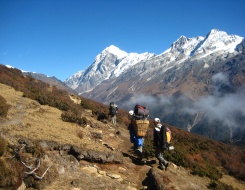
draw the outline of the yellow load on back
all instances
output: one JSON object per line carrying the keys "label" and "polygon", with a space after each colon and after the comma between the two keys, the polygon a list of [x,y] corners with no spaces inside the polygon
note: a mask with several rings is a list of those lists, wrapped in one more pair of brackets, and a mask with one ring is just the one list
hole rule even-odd
{"label": "yellow load on back", "polygon": [[166,128],[166,137],[167,143],[171,144],[170,143],[172,138],[171,130],[167,127]]}

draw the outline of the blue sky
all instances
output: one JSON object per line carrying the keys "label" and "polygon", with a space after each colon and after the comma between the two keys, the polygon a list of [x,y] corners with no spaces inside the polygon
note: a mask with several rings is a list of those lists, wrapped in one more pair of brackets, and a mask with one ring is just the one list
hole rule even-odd
{"label": "blue sky", "polygon": [[54,76],[63,81],[78,71],[85,69],[93,62],[95,58],[102,50],[111,45],[115,45],[123,51],[141,53],[147,52],[159,54],[165,51],[175,41],[182,35],[187,37],[206,36],[211,29],[218,29],[233,34],[245,37],[245,0],[150,0],[88,0],[0,0],[0,64],[9,65],[27,71],[42,73],[50,76]]}

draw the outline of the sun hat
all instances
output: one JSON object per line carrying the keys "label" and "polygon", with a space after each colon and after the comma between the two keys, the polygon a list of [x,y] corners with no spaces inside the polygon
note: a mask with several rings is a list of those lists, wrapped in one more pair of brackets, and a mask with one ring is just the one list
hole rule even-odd
{"label": "sun hat", "polygon": [[133,109],[132,111],[131,109],[129,112],[130,115],[133,115],[134,113]]}
{"label": "sun hat", "polygon": [[154,121],[159,123],[160,121],[160,119],[159,118],[155,118]]}

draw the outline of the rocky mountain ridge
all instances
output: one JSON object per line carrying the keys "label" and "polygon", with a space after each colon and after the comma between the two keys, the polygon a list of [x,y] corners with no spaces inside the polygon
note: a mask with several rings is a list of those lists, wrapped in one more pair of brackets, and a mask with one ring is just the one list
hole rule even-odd
{"label": "rocky mountain ridge", "polygon": [[65,83],[53,76],[54,77],[48,77],[47,75],[39,73],[30,72],[22,71],[22,72],[24,75],[31,76],[35,78],[51,85],[53,85],[57,87],[59,89],[64,90],[68,92],[73,94],[77,94],[77,92],[71,88],[66,85]]}
{"label": "rocky mountain ridge", "polygon": [[[74,75],[65,82],[68,86],[73,87],[80,94],[84,97],[89,98],[107,104],[111,101],[115,101],[121,107],[126,110],[132,109],[136,103],[143,104],[150,109],[153,117],[158,116],[163,120],[170,124],[189,131],[208,136],[217,140],[235,142],[241,142],[245,143],[245,139],[240,135],[245,133],[241,127],[245,121],[245,115],[242,107],[237,106],[238,110],[230,103],[233,101],[227,101],[226,97],[230,96],[239,97],[244,97],[245,74],[245,59],[244,38],[236,35],[228,35],[226,32],[213,29],[204,37],[189,38],[182,36],[172,44],[170,48],[159,55],[154,55],[148,56],[138,62],[132,62],[128,61],[121,65],[122,60],[117,58],[118,54],[125,56],[125,52],[116,54],[106,51],[103,52],[103,56],[98,55],[95,62],[89,68],[84,71],[82,76],[78,73]],[[224,113],[222,110],[235,110],[236,116],[229,112]],[[237,98],[238,105],[244,105],[241,98]],[[215,106],[210,101],[213,99],[220,104]],[[114,75],[119,67],[121,71],[119,75]],[[203,100],[205,100],[207,107],[204,106]],[[69,85],[73,81],[75,86]],[[225,118],[229,118],[229,121],[225,121]],[[226,109],[221,107],[226,105]],[[215,128],[215,131],[210,129]]]}
{"label": "rocky mountain ridge", "polygon": [[101,82],[115,78],[125,74],[125,72],[130,72],[136,65],[135,69],[145,67],[146,71],[153,72],[156,70],[162,69],[161,75],[162,74],[173,67],[177,67],[184,62],[190,60],[202,59],[207,56],[216,53],[224,55],[222,56],[227,56],[227,54],[237,54],[236,46],[242,42],[243,38],[235,35],[229,35],[225,32],[213,29],[208,33],[206,37],[201,37],[189,38],[182,36],[175,42],[171,46],[168,50],[164,51],[162,54],[158,55],[147,53],[140,54],[134,53],[127,53],[114,46],[111,46],[102,51],[102,53],[96,56],[94,63],[89,66],[86,70],[78,72],[65,81],[66,84],[78,92],[78,93],[83,94],[91,90],[100,85]]}
{"label": "rocky mountain ridge", "polygon": [[87,69],[83,71],[79,71],[65,81],[66,84],[78,92],[85,91],[89,91],[102,82],[110,78],[114,78],[119,76],[123,71],[129,68],[139,62],[142,61],[149,59],[154,56],[154,54],[148,53],[136,54],[138,53],[127,53],[112,45],[102,51],[102,53],[96,56],[95,60]]}

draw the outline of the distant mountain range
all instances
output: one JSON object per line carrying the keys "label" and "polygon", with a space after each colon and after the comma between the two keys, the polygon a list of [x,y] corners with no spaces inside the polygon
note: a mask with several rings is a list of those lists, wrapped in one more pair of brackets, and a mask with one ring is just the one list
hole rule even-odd
{"label": "distant mountain range", "polygon": [[53,85],[62,90],[64,90],[68,92],[73,94],[77,94],[77,92],[65,84],[65,83],[53,76],[54,77],[48,77],[47,75],[39,73],[29,72],[23,71],[22,70],[23,74],[31,76],[35,78],[51,85]]}
{"label": "distant mountain range", "polygon": [[[68,86],[75,90],[80,94],[106,103],[113,99],[108,94],[115,95],[115,88],[107,91],[105,96],[101,97],[101,93],[97,94],[100,98],[94,96],[98,89],[103,90],[99,88],[109,82],[111,86],[116,83],[124,83],[133,79],[133,85],[129,84],[127,87],[127,92],[135,94],[134,90],[143,91],[150,86],[152,90],[152,81],[155,86],[167,85],[168,81],[158,82],[160,76],[165,75],[171,70],[176,71],[185,66],[185,70],[189,68],[195,76],[200,70],[207,70],[208,67],[212,67],[212,63],[214,62],[213,57],[219,57],[220,61],[238,54],[238,46],[243,40],[243,38],[235,35],[229,35],[223,31],[211,30],[206,37],[201,37],[189,38],[182,36],[175,42],[166,51],[159,55],[148,53],[139,54],[135,53],[127,53],[112,45],[103,50],[101,54],[97,55],[94,62],[86,69],[82,71],[79,71],[65,81]],[[192,64],[187,63],[200,61],[201,59],[203,63],[196,73],[192,68]],[[151,93],[155,94],[158,93],[162,93],[163,89],[154,89]],[[135,80],[134,75],[139,78]],[[125,80],[125,76],[127,76],[127,80]],[[139,81],[140,85],[136,85]],[[116,98],[117,101],[121,98]]]}
{"label": "distant mountain range", "polygon": [[68,86],[82,96],[106,104],[112,101],[116,102],[120,107],[126,110],[132,109],[135,104],[144,104],[151,112],[150,117],[159,117],[164,122],[189,131],[207,136],[214,139],[223,141],[240,142],[245,145],[245,105],[244,101],[245,95],[245,43],[244,38],[236,35],[228,35],[226,32],[213,29],[204,37],[200,36],[192,38],[182,36],[178,39],[165,51],[159,55],[148,53],[136,54],[138,53],[128,53],[112,45],[104,49],[100,54],[96,56],[94,62],[85,70],[79,71],[63,82]]}
{"label": "distant mountain range", "polygon": [[229,141],[245,141],[245,135],[242,138],[241,134],[245,134],[245,130],[241,128],[245,123],[244,99],[245,69],[245,56],[244,51],[245,45],[244,38],[236,35],[228,35],[226,32],[213,29],[204,37],[200,36],[192,38],[182,36],[178,39],[165,51],[159,55],[148,53],[139,54],[135,53],[127,53],[112,45],[103,50],[100,54],[96,56],[95,61],[85,70],[79,71],[65,81],[66,84],[84,97],[89,98],[107,104],[111,101],[115,101],[122,109],[131,110],[136,103],[143,104],[151,110],[151,117],[159,117],[164,121],[183,129],[193,132],[205,135],[218,140]]}

